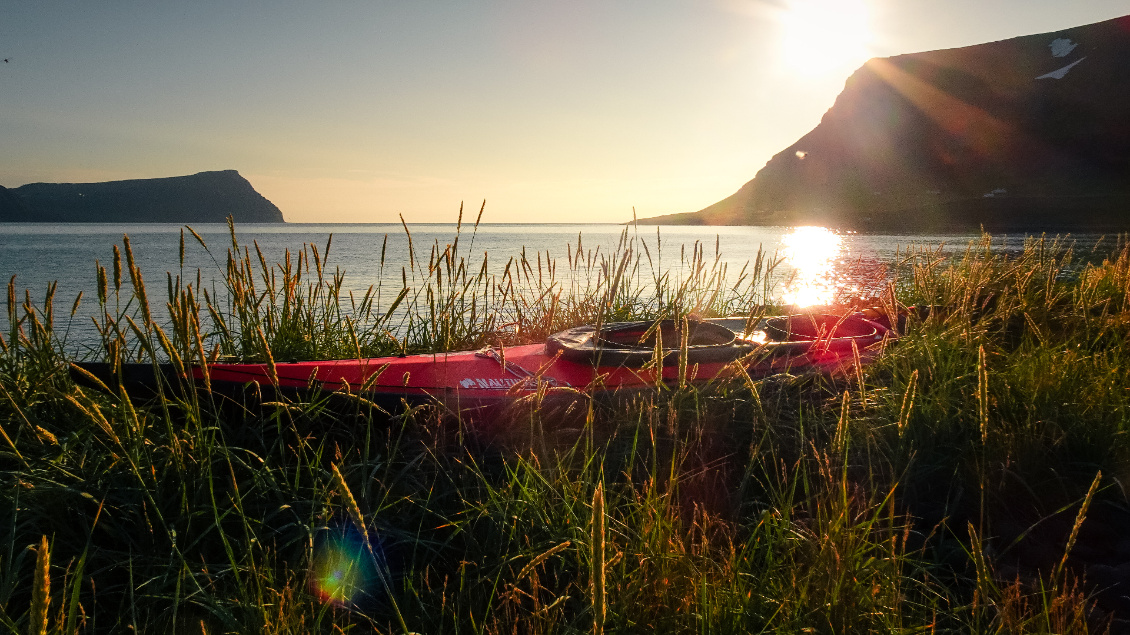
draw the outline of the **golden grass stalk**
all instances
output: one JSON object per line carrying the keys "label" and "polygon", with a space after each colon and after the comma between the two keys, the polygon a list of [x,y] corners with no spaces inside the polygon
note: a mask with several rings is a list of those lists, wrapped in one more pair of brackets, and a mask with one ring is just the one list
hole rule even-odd
{"label": "golden grass stalk", "polygon": [[50,600],[50,557],[48,541],[46,535],[43,535],[37,552],[36,565],[32,589],[32,598],[29,613],[28,631],[29,635],[46,635],[48,623],[48,612]]}
{"label": "golden grass stalk", "polygon": [[1067,560],[1074,545],[1078,537],[1078,533],[1086,517],[1090,505],[1101,481],[1102,472],[1097,472],[1083,501],[1074,523],[1062,557],[1055,570],[1053,577],[1053,583],[1057,584],[1060,576],[1066,566]]}
{"label": "golden grass stalk", "polygon": [[606,544],[605,539],[606,523],[603,481],[599,481],[596,486],[592,500],[591,543],[591,567],[590,571],[593,608],[593,635],[602,635],[607,615],[606,582]]}
{"label": "golden grass stalk", "polygon": [[358,530],[364,534],[365,530],[365,523],[358,504],[337,465],[331,465],[334,484],[345,503],[347,513],[355,524]]}
{"label": "golden grass stalk", "polygon": [[566,549],[572,545],[572,541],[566,540],[537,555],[528,563],[522,568],[516,578],[516,581],[522,580],[533,572],[535,568],[539,566],[549,558]]}
{"label": "golden grass stalk", "polygon": [[122,283],[122,270],[121,253],[118,246],[114,244],[113,249],[113,269],[114,275],[113,277],[115,292],[120,291]]}
{"label": "golden grass stalk", "polygon": [[978,398],[980,429],[982,444],[987,443],[989,417],[988,413],[989,407],[988,401],[989,397],[988,392],[988,374],[986,356],[984,345],[979,345],[978,360]]}
{"label": "golden grass stalk", "polygon": [[[678,367],[678,376],[679,388],[682,389],[686,387],[687,373],[687,359],[689,350],[688,345],[688,338],[690,326],[687,317],[683,316],[680,323],[680,335]],[[660,373],[662,373],[662,368],[660,368]]]}
{"label": "golden grass stalk", "polygon": [[334,484],[345,503],[347,513],[363,538],[366,550],[369,554],[382,585],[389,599],[400,626],[405,633],[410,632],[394,595],[391,583],[386,571],[374,552],[360,507],[347,484],[342,473],[336,464],[331,464]]}
{"label": "golden grass stalk", "polygon": [[[14,410],[28,426],[32,425],[11,395],[1,383],[0,388],[4,393],[5,397],[12,406]],[[0,426],[0,433],[10,447],[17,458],[22,462],[26,463],[16,444],[6,432],[4,426]]]}
{"label": "golden grass stalk", "polygon": [[123,237],[123,243],[127,260],[128,273],[144,319],[144,323],[147,329],[153,322],[153,320],[149,303],[146,289],[140,268],[136,263],[128,235]]}
{"label": "golden grass stalk", "polygon": [[842,455],[846,452],[848,443],[848,430],[849,420],[850,398],[849,392],[845,390],[842,395],[840,416],[837,425],[834,443],[835,450]]}
{"label": "golden grass stalk", "polygon": [[257,333],[265,355],[269,376],[274,386],[278,386],[279,381],[276,364],[269,343],[262,329],[258,327]]}
{"label": "golden grass stalk", "polygon": [[898,427],[899,437],[903,436],[912,410],[914,405],[916,387],[919,375],[919,370],[915,369],[911,375],[903,398],[898,421]]}
{"label": "golden grass stalk", "polygon": [[857,385],[860,392],[860,400],[862,405],[866,407],[866,387],[863,374],[863,363],[861,358],[860,351],[855,339],[851,340],[853,364]]}

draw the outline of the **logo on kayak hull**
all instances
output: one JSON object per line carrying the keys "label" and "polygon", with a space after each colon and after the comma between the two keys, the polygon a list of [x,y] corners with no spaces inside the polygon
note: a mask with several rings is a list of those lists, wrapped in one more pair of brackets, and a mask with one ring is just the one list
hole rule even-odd
{"label": "logo on kayak hull", "polygon": [[458,383],[461,387],[467,389],[475,388],[480,389],[485,389],[506,390],[524,381],[517,378],[465,378]]}

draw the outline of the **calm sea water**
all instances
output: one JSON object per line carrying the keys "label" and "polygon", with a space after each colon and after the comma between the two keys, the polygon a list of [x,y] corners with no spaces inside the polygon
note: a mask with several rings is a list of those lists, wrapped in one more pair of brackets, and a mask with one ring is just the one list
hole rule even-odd
{"label": "calm sea water", "polygon": [[[706,227],[672,226],[628,228],[628,237],[647,247],[656,271],[669,271],[676,277],[685,273],[689,256],[698,245],[708,263],[719,257],[733,277],[761,251],[782,257],[773,292],[778,299],[803,305],[826,302],[839,290],[864,292],[886,282],[875,274],[909,248],[941,249],[944,253],[961,253],[977,234],[918,235],[861,235],[808,227]],[[179,261],[179,224],[0,224],[0,272],[6,281],[13,276],[19,294],[26,288],[40,301],[49,283],[57,280],[56,313],[65,316],[79,292],[86,292],[76,321],[71,326],[70,344],[92,341],[94,333],[90,317],[95,307],[96,261],[110,269],[113,247],[128,235],[155,305],[163,302],[167,271],[195,278],[198,267],[204,279],[221,279],[230,239],[226,224],[205,224],[193,226],[209,247],[207,251],[188,235],[183,271]],[[241,245],[257,242],[270,264],[282,259],[285,250],[301,250],[304,243],[313,243],[323,250],[332,233],[329,267],[345,271],[344,290],[359,295],[380,281],[394,292],[401,286],[402,267],[408,265],[409,238],[400,224],[243,224],[237,228]],[[475,231],[465,225],[460,238],[460,251],[477,268],[486,257],[489,269],[499,274],[511,257],[548,258],[563,263],[580,242],[586,255],[614,251],[626,228],[617,224],[483,224]],[[409,225],[416,256],[426,265],[430,248],[449,245],[457,235],[455,224]],[[1007,252],[1021,249],[1025,236],[995,237],[994,249]],[[1072,237],[1078,247],[1092,246],[1099,236],[1081,235]]]}

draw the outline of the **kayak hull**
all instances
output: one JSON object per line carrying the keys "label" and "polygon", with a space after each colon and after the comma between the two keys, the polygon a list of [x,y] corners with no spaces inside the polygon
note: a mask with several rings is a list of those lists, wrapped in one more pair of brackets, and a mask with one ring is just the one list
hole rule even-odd
{"label": "kayak hull", "polygon": [[[780,373],[834,373],[855,363],[856,357],[868,358],[886,330],[869,322],[872,327],[853,337],[753,343],[740,356],[724,361],[688,362],[666,359],[661,364],[607,365],[564,357],[559,349],[542,343],[495,349],[363,359],[239,364],[217,363],[189,368],[191,377],[179,377],[169,364],[75,364],[80,370],[72,373],[79,382],[96,385],[91,376],[112,389],[121,384],[129,391],[155,389],[158,382],[174,387],[187,381],[221,394],[246,395],[249,387],[286,393],[349,392],[384,406],[433,402],[456,413],[508,404],[537,394],[555,401],[576,401],[581,394],[597,396],[652,390],[660,385],[699,384],[748,374],[753,380]],[[713,320],[738,332],[745,325],[744,317]]]}

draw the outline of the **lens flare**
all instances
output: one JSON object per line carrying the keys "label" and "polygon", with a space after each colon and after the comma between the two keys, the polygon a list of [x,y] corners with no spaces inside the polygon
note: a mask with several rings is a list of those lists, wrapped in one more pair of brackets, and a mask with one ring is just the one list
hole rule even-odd
{"label": "lens flare", "polygon": [[366,544],[366,538],[349,523],[344,523],[342,527],[323,530],[315,542],[309,581],[309,588],[321,601],[339,606],[352,608],[371,600],[379,579],[377,569],[378,553],[372,543]]}

